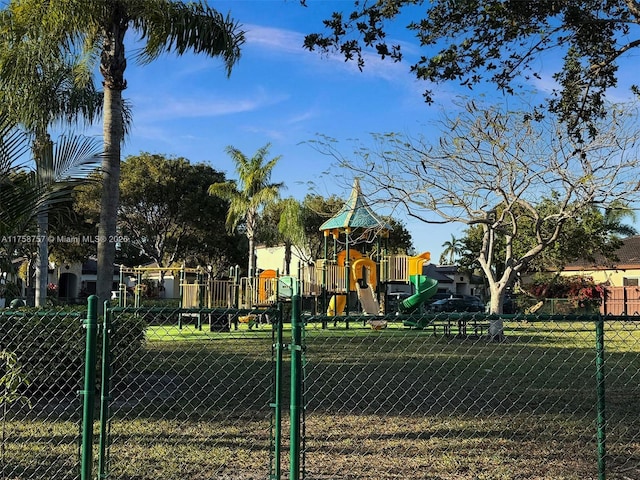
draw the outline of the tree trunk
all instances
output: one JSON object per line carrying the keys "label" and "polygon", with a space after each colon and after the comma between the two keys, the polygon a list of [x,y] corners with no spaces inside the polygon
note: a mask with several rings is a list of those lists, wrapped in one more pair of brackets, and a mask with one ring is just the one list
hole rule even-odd
{"label": "tree trunk", "polygon": [[285,242],[284,263],[284,275],[290,275],[290,266],[292,255],[292,244],[289,242]]}
{"label": "tree trunk", "polygon": [[124,41],[127,25],[125,17],[114,14],[114,22],[105,33],[100,69],[104,79],[103,135],[104,147],[102,166],[103,186],[101,200],[100,222],[98,230],[97,291],[100,312],[103,302],[110,299],[113,282],[116,244],[115,240],[119,202],[119,188],[121,145],[124,136],[122,108],[122,91],[127,87],[123,77],[126,65]]}
{"label": "tree trunk", "polygon": [[248,278],[252,278],[256,276],[255,248],[254,235],[247,235],[248,239],[249,254],[248,267]]}
{"label": "tree trunk", "polygon": [[493,340],[499,341],[504,339],[504,327],[502,318],[499,315],[503,314],[504,298],[508,286],[512,285],[516,275],[516,271],[512,268],[508,267],[500,280],[496,280],[489,276],[490,302],[490,306],[489,313],[494,315],[489,322],[489,337]]}
{"label": "tree trunk", "polygon": [[120,90],[109,90],[105,88],[104,95],[105,104],[104,113],[104,156],[102,162],[103,185],[101,200],[100,222],[98,232],[97,294],[101,303],[111,297],[114,272],[115,252],[115,242],[119,196],[120,160],[121,141],[123,137],[122,120],[122,98]]}
{"label": "tree trunk", "polygon": [[500,340],[504,338],[504,327],[502,318],[498,316],[502,313],[503,301],[503,288],[500,288],[498,285],[494,284],[490,286],[490,308],[489,313],[497,315],[489,319],[489,331],[488,333],[491,340]]}
{"label": "tree trunk", "polygon": [[48,278],[48,214],[43,205],[38,209],[37,218],[37,234],[39,242],[36,263],[36,276],[35,299],[35,306],[40,307],[45,305],[47,292]]}

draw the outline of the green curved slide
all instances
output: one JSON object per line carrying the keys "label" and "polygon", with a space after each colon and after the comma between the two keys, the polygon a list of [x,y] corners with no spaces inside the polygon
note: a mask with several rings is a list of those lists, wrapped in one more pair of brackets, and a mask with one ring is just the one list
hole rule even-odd
{"label": "green curved slide", "polygon": [[402,301],[399,306],[400,313],[411,313],[420,307],[420,305],[430,298],[437,292],[438,286],[437,280],[421,275],[411,275],[409,278],[410,282],[414,285],[416,293]]}

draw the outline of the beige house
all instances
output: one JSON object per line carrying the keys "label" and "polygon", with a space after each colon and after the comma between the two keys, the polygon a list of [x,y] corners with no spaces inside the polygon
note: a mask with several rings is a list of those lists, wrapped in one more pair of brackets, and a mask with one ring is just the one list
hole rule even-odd
{"label": "beige house", "polygon": [[640,236],[634,236],[625,239],[623,245],[616,251],[617,261],[608,260],[602,257],[596,259],[595,263],[585,260],[577,261],[567,265],[561,275],[570,276],[578,275],[590,277],[598,284],[604,284],[608,286],[615,287],[640,286]]}
{"label": "beige house", "polygon": [[[262,245],[257,245],[255,250],[256,258],[256,265],[259,270],[276,270],[282,273],[285,271],[285,246],[281,245],[269,247]],[[291,258],[290,269],[293,276],[297,275],[298,266],[300,262],[305,263],[306,259],[302,258],[296,248],[292,248],[291,253]]]}
{"label": "beige house", "polygon": [[633,236],[623,240],[622,246],[615,252],[617,259],[613,261],[600,257],[595,262],[583,260],[574,262],[566,266],[561,275],[568,276],[578,275],[592,278],[594,282],[605,286],[605,296],[601,309],[601,313],[609,315],[640,315],[640,236]]}

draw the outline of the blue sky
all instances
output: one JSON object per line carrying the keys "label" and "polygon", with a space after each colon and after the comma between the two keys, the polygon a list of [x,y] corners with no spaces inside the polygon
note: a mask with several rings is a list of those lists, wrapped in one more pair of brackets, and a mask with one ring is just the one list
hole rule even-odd
{"label": "blue sky", "polygon": [[[389,33],[389,39],[401,44],[407,61],[400,63],[382,61],[375,55],[368,56],[365,70],[360,72],[354,63],[345,63],[342,57],[309,52],[301,48],[305,33],[322,31],[322,20],[335,10],[348,10],[353,4],[352,0],[332,1],[310,1],[308,7],[302,7],[297,0],[236,0],[232,1],[212,1],[211,5],[223,13],[229,12],[246,30],[246,42],[242,49],[242,57],[228,79],[222,61],[202,56],[164,57],[154,63],[142,66],[136,65],[133,56],[135,45],[130,38],[127,73],[128,89],[123,93],[133,108],[133,125],[123,151],[125,157],[144,151],[188,158],[192,163],[205,162],[226,173],[227,178],[235,178],[234,165],[225,151],[226,146],[232,145],[250,156],[263,145],[271,143],[271,154],[282,156],[271,180],[285,182],[288,188],[282,193],[300,200],[310,191],[324,195],[336,194],[347,199],[352,180],[349,172],[335,169],[331,159],[316,152],[307,142],[321,134],[340,140],[346,154],[349,150],[348,139],[367,140],[370,133],[398,132],[439,136],[432,123],[460,91],[452,84],[434,87],[416,80],[409,71],[410,61],[420,53],[417,42],[404,28],[405,22],[395,22]],[[444,244],[454,234],[458,239],[462,234],[462,225],[427,225],[401,217],[406,223],[418,252],[429,251],[436,262]],[[437,94],[437,105],[429,106],[423,102],[422,92],[431,87]],[[496,92],[496,101],[509,101]],[[546,91],[545,85],[539,84],[535,87]]]}
{"label": "blue sky", "polygon": [[[134,38],[129,39],[126,98],[133,108],[133,125],[123,150],[123,156],[134,155],[144,151],[188,158],[192,163],[205,162],[226,173],[227,178],[235,178],[234,165],[225,151],[226,146],[233,145],[249,156],[266,143],[272,143],[271,154],[282,156],[271,180],[285,182],[287,188],[282,194],[301,200],[310,190],[326,196],[336,194],[347,199],[352,180],[348,172],[334,169],[331,159],[318,153],[307,143],[319,134],[337,138],[348,152],[348,139],[366,140],[372,132],[422,132],[437,114],[439,106],[426,106],[421,95],[428,85],[413,78],[407,61],[399,64],[369,56],[363,73],[339,56],[326,56],[304,50],[302,46],[304,34],[322,30],[322,21],[334,10],[351,7],[351,1],[310,2],[310,7],[302,7],[297,0],[238,0],[211,2],[221,12],[228,12],[243,25],[246,35],[241,58],[228,79],[221,61],[203,56],[187,55],[180,57],[166,56],[151,64],[140,66],[133,60]],[[460,238],[460,226],[434,226],[409,221],[405,220],[419,253],[428,249],[437,260],[443,243],[453,234]],[[417,44],[399,22],[390,36],[402,43],[405,55],[418,55]],[[451,97],[446,87],[437,87],[443,101]]]}

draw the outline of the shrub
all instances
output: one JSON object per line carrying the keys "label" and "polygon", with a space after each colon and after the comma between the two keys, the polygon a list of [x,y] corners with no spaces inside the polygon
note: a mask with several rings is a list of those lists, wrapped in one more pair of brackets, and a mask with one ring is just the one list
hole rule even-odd
{"label": "shrub", "polygon": [[[0,350],[14,352],[25,376],[29,381],[28,394],[52,395],[77,391],[83,383],[86,342],[86,332],[83,326],[85,315],[67,311],[47,312],[28,310],[21,311],[5,312],[0,313]],[[113,327],[122,334],[112,336],[111,347],[113,357],[118,359],[120,371],[124,370],[141,355],[144,344],[145,325],[141,319],[133,315],[122,315]],[[98,363],[97,374],[100,370],[102,328],[99,328],[97,350]]]}
{"label": "shrub", "polygon": [[589,311],[597,309],[602,302],[604,291],[603,287],[595,283],[591,277],[577,276],[560,276],[556,275],[552,277],[539,276],[535,277],[531,284],[524,286],[524,290],[528,292],[534,297],[539,300],[546,299],[567,299],[573,308]]}
{"label": "shrub", "polygon": [[17,284],[13,282],[8,281],[0,284],[0,298],[6,298],[6,305],[8,305],[14,298],[18,298],[20,295],[20,289]]}
{"label": "shrub", "polygon": [[49,283],[47,286],[47,297],[57,297],[58,295],[58,285],[54,283]]}
{"label": "shrub", "polygon": [[2,350],[0,350],[0,405],[5,405],[19,401],[29,402],[20,392],[21,387],[25,387],[29,385],[29,380],[24,374],[21,366],[15,353]]}

